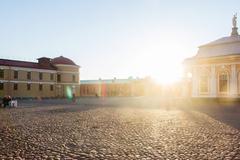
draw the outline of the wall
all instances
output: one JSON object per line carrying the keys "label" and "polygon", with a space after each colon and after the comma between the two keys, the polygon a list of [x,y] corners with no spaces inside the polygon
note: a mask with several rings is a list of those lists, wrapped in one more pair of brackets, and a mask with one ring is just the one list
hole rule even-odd
{"label": "wall", "polygon": [[[0,78],[0,82],[4,83],[4,89],[0,91],[0,96],[2,97],[6,95],[9,95],[13,97],[35,97],[33,98],[40,97],[66,97],[66,93],[67,93],[66,89],[67,87],[72,89],[72,94],[74,91],[76,96],[80,96],[80,92],[79,79],[80,81],[79,73],[79,69],[78,67],[66,66],[60,66],[59,70],[50,70],[36,69],[28,68],[14,67],[0,66],[4,71],[4,78]],[[62,81],[58,83],[57,80],[57,74],[61,74],[62,76]],[[18,78],[14,80],[14,70],[18,71]],[[31,71],[31,80],[27,79],[27,73]],[[18,89],[14,91],[14,83],[18,83]],[[27,84],[31,84],[31,90],[27,90]],[[39,86],[41,83],[43,87],[41,92],[39,89]],[[72,81],[72,77],[73,73],[75,76],[75,82]],[[42,80],[39,79],[39,73],[42,73]],[[53,91],[49,90],[51,85],[53,85]],[[51,74],[53,74],[53,80],[51,80]],[[59,86],[60,84],[61,88],[59,90]]]}

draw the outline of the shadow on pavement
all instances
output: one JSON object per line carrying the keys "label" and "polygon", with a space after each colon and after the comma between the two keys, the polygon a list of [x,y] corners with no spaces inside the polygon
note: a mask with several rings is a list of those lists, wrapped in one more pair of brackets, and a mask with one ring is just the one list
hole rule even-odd
{"label": "shadow on pavement", "polygon": [[208,106],[208,105],[193,107],[198,111],[204,113],[213,118],[217,120],[233,127],[239,130],[240,130],[240,106],[236,105],[226,105],[222,104],[224,105],[214,105]]}

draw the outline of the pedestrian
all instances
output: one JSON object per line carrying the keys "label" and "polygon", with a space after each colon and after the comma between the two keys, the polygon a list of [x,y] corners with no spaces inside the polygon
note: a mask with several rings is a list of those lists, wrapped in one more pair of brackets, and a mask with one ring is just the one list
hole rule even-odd
{"label": "pedestrian", "polygon": [[76,103],[76,97],[74,92],[72,95],[72,99],[73,103]]}
{"label": "pedestrian", "polygon": [[9,104],[11,100],[11,96],[7,95],[9,96],[4,96],[3,101],[3,105],[5,109],[8,105],[9,107]]}

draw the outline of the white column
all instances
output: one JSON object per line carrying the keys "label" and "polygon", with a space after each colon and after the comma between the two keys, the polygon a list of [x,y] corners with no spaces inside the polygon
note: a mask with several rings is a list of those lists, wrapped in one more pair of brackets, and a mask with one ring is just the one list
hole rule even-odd
{"label": "white column", "polygon": [[210,82],[210,94],[212,97],[216,97],[217,95],[217,85],[216,76],[215,65],[211,65],[211,69]]}
{"label": "white column", "polygon": [[237,75],[236,64],[232,64],[231,66],[230,81],[230,96],[237,96]]}
{"label": "white column", "polygon": [[192,79],[192,97],[197,97],[198,95],[198,85],[199,81],[198,83],[198,77],[197,68],[195,67],[193,68]]}

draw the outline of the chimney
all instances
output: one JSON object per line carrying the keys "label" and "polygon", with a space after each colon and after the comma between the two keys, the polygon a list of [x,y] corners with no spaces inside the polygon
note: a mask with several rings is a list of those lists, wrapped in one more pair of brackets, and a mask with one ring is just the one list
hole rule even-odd
{"label": "chimney", "polygon": [[47,57],[41,57],[36,60],[38,60],[38,64],[42,66],[46,66],[46,67],[50,66],[51,62],[51,59]]}

